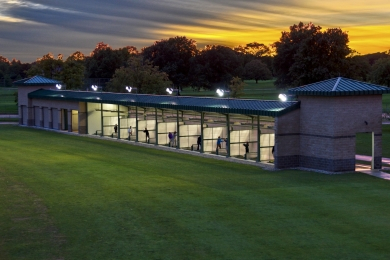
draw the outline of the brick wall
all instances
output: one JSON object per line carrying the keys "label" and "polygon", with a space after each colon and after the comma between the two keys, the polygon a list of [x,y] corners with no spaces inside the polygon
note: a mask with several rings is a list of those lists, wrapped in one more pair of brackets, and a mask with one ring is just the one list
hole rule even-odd
{"label": "brick wall", "polygon": [[287,114],[279,117],[275,118],[275,143],[274,160],[275,168],[279,169],[297,167],[299,166],[300,144],[300,110],[298,109]]}
{"label": "brick wall", "polygon": [[[300,166],[303,167],[319,169],[336,172],[343,171],[352,171],[355,169],[356,133],[363,132],[374,132],[375,136],[375,158],[381,157],[381,116],[382,104],[381,95],[372,95],[368,96],[345,96],[331,97],[303,96],[298,98],[301,102],[300,115],[300,156]],[[376,159],[376,167],[380,167],[379,159]]]}

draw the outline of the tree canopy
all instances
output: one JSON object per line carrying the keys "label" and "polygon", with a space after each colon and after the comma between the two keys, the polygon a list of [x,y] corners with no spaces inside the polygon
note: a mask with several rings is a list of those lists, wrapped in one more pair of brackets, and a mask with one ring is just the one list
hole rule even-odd
{"label": "tree canopy", "polygon": [[62,54],[57,54],[57,59],[55,59],[52,53],[48,53],[44,55],[43,56],[43,57],[37,59],[36,61],[27,72],[28,76],[32,76],[39,75],[49,78],[60,80],[61,78],[61,74],[63,66]]}
{"label": "tree canopy", "polygon": [[231,48],[219,45],[214,45],[210,46],[207,46],[196,56],[192,59],[191,72],[191,80],[193,87],[198,88],[212,89],[214,87],[227,87],[230,80],[235,76],[241,76],[243,72],[243,68],[237,53],[233,50]]}
{"label": "tree canopy", "polygon": [[[40,75],[50,78],[61,80],[67,85],[68,89],[81,89],[92,84],[97,84],[107,91],[106,82],[112,79],[110,91],[124,91],[123,87],[113,87],[118,80],[120,72],[125,72],[128,66],[134,66],[133,62],[128,61],[135,57],[140,57],[145,61],[141,64],[153,66],[153,73],[157,71],[164,72],[175,88],[188,87],[210,89],[220,87],[227,88],[231,80],[235,77],[258,80],[276,78],[276,87],[290,87],[303,85],[338,76],[342,76],[358,80],[375,82],[379,84],[387,84],[385,61],[381,60],[389,58],[389,52],[380,52],[371,54],[361,55],[348,47],[348,34],[339,28],[324,29],[311,23],[306,24],[302,23],[290,26],[288,31],[283,31],[279,40],[271,45],[267,45],[255,41],[232,48],[220,45],[207,45],[202,49],[198,49],[195,40],[189,39],[184,36],[178,36],[157,41],[150,46],[143,48],[140,54],[136,47],[130,45],[116,49],[103,42],[99,42],[89,55],[85,55],[79,51],[75,52],[64,61],[61,53],[55,57],[50,52],[32,63],[24,64],[15,59],[11,61],[0,55],[0,86],[11,86],[13,81],[30,76]],[[146,91],[147,87],[141,84],[142,88]],[[153,90],[147,93],[160,93]]]}
{"label": "tree canopy", "polygon": [[244,93],[244,88],[245,84],[242,80],[241,78],[237,77],[233,77],[229,83],[230,96],[234,98],[238,98],[241,97]]}
{"label": "tree canopy", "polygon": [[274,60],[274,67],[277,78],[275,84],[279,87],[291,87],[303,85],[323,80],[344,74],[347,69],[346,57],[352,52],[348,45],[348,34],[339,28],[334,28],[321,31],[321,26],[316,26],[312,23],[305,24],[301,22],[297,25],[290,26],[290,31],[284,31],[279,41],[274,43],[276,54]]}
{"label": "tree canopy", "polygon": [[111,81],[107,85],[108,90],[114,92],[126,92],[125,86],[129,86],[137,88],[138,93],[149,94],[164,94],[167,87],[171,87],[171,83],[168,78],[168,75],[164,72],[159,71],[158,67],[153,65],[150,61],[144,61],[142,57],[138,56],[134,56],[129,58],[128,62],[126,67],[122,67],[116,70]]}
{"label": "tree canopy", "polygon": [[160,68],[160,70],[168,74],[169,78],[173,83],[176,87],[180,87],[187,86],[189,82],[190,59],[196,55],[197,51],[196,42],[183,36],[178,36],[176,37],[157,41],[151,46],[147,47],[142,50],[142,54],[145,60],[150,60],[152,63]]}
{"label": "tree canopy", "polygon": [[257,85],[258,81],[259,80],[267,80],[272,79],[272,73],[264,63],[257,59],[254,59],[246,64],[245,67],[245,77],[248,79],[255,79]]}
{"label": "tree canopy", "polygon": [[100,42],[86,59],[85,58],[86,76],[88,78],[112,78],[116,70],[122,66],[125,66],[128,59],[132,56],[139,54],[134,46],[129,46],[115,50],[114,50],[107,44]]}
{"label": "tree canopy", "polygon": [[67,89],[79,89],[82,87],[84,78],[85,68],[84,62],[85,56],[80,51],[76,51],[76,52],[69,56],[64,63],[63,69],[61,75],[61,79],[64,83],[65,84]]}
{"label": "tree canopy", "polygon": [[390,87],[390,54],[388,57],[377,60],[373,66],[372,71],[369,76],[371,82],[381,85],[385,85],[389,87]]}

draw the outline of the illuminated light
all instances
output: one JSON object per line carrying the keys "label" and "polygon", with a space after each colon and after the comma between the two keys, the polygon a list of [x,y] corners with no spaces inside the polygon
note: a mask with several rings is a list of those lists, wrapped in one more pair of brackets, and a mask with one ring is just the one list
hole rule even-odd
{"label": "illuminated light", "polygon": [[173,89],[171,88],[167,88],[166,91],[167,92],[170,94],[174,93],[173,92]]}
{"label": "illuminated light", "polygon": [[97,91],[98,90],[98,86],[96,85],[92,85],[91,87],[93,91]]}
{"label": "illuminated light", "polygon": [[128,86],[126,86],[125,88],[129,93],[133,91],[134,90],[136,90],[138,95],[138,90],[139,89],[134,87]]}
{"label": "illuminated light", "polygon": [[225,93],[229,93],[228,94],[231,92],[229,90],[217,89],[216,93],[221,97],[225,95]]}
{"label": "illuminated light", "polygon": [[285,94],[279,94],[278,98],[282,101],[284,102],[287,101],[287,95]]}
{"label": "illuminated light", "polygon": [[56,84],[56,88],[60,90],[62,87],[62,85],[60,84]]}
{"label": "illuminated light", "polygon": [[217,89],[216,93],[221,97],[224,95],[224,91],[220,89]]}

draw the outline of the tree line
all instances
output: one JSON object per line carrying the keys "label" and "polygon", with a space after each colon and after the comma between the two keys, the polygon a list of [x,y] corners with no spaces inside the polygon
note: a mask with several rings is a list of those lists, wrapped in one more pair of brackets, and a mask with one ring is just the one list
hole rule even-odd
{"label": "tree line", "polygon": [[301,22],[289,27],[289,31],[283,31],[279,40],[268,46],[261,43],[254,42],[232,48],[220,45],[207,45],[202,49],[198,49],[195,40],[180,36],[160,40],[151,45],[140,50],[133,46],[128,46],[114,50],[107,44],[100,41],[89,55],[76,51],[64,60],[60,53],[56,58],[50,52],[32,63],[22,63],[17,60],[10,61],[4,57],[0,56],[0,86],[11,86],[13,81],[32,76],[38,75],[63,81],[68,89],[76,89],[85,90],[93,84],[102,86],[105,91],[126,92],[125,85],[137,88],[139,93],[163,94],[166,87],[181,89],[185,87],[191,87],[195,90],[206,89],[213,89],[217,87],[230,88],[238,95],[243,85],[242,80],[266,80],[274,78],[276,87],[283,88],[295,87],[339,76],[388,86],[390,82],[390,51],[363,55],[349,48],[348,34],[339,28],[324,29],[311,23],[305,24]]}

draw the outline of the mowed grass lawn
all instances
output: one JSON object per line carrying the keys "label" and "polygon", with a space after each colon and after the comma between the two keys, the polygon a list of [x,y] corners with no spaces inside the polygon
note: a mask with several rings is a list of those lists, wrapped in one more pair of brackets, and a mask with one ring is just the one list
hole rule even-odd
{"label": "mowed grass lawn", "polygon": [[390,235],[390,182],[359,173],[329,175],[294,170],[278,171],[265,171],[258,167],[168,152],[100,139],[69,135],[9,125],[0,125],[0,259],[347,259],[388,259],[390,255],[389,239]]}
{"label": "mowed grass lawn", "polygon": [[[257,85],[255,80],[244,80],[245,86],[241,98],[249,99],[270,100],[278,100],[278,94],[286,92],[285,90],[280,89],[276,89],[274,82],[275,80],[258,81]],[[215,90],[205,90],[201,89],[200,91],[194,91],[191,87],[187,87],[182,90],[181,95],[186,96],[195,96],[218,97]],[[229,96],[225,96],[226,99]]]}
{"label": "mowed grass lawn", "polygon": [[18,112],[18,107],[16,101],[15,103],[15,98],[14,93],[18,90],[15,88],[0,88],[0,114],[17,114]]}

